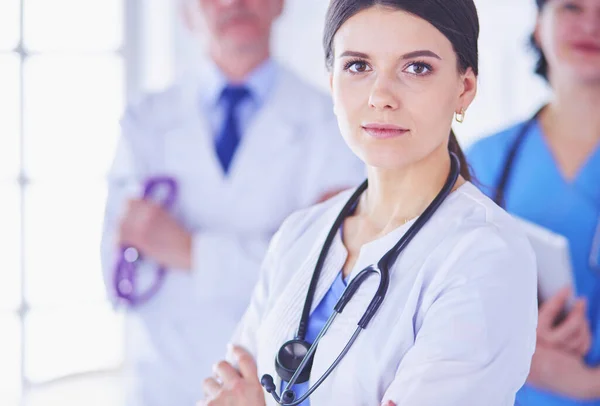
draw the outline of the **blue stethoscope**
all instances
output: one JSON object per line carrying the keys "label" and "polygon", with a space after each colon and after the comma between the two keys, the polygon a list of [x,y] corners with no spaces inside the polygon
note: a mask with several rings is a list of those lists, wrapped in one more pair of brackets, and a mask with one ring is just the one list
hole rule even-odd
{"label": "blue stethoscope", "polygon": [[[261,378],[261,384],[267,392],[271,394],[278,404],[288,406],[296,406],[302,403],[316,390],[338,365],[354,343],[361,331],[365,329],[380,307],[388,290],[391,267],[401,253],[433,215],[450,194],[460,174],[460,163],[458,157],[450,151],[451,165],[449,175],[443,187],[434,200],[402,237],[378,262],[365,268],[352,279],[337,302],[331,315],[312,344],[305,341],[309,317],[320,274],[330,247],[345,218],[351,215],[361,196],[368,186],[367,180],[357,189],[344,206],[332,226],[322,248],[311,279],[296,337],[284,343],[276,356],[275,366],[278,376],[287,383],[279,396],[272,376],[267,374]],[[338,314],[340,314],[364,281],[369,277],[375,274],[379,275],[379,285],[374,295],[351,338],[330,367],[326,371],[300,398],[296,399],[296,393],[291,389],[293,385],[307,382],[310,377],[314,354],[321,339],[326,333]]]}
{"label": "blue stethoscope", "polygon": [[[506,189],[511,177],[515,165],[515,161],[521,149],[523,143],[535,123],[538,119],[540,114],[546,106],[543,106],[521,127],[507,153],[502,169],[502,171],[497,181],[493,197],[494,202],[500,206],[506,209]],[[596,226],[588,259],[588,264],[591,269],[600,273],[600,264],[599,260],[600,252],[600,218]]]}

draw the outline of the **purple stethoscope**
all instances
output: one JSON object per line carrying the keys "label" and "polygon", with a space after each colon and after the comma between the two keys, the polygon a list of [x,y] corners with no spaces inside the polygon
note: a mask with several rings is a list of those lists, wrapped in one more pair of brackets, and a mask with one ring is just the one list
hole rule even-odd
{"label": "purple stethoscope", "polygon": [[[136,285],[137,267],[142,258],[139,252],[135,247],[129,246],[121,246],[120,253],[114,271],[114,288],[117,296],[130,306],[132,307],[140,305],[147,301],[157,293],[164,281],[166,270],[163,266],[158,266],[156,270],[154,279],[150,288],[143,292],[137,292]],[[147,179],[144,185],[143,199],[155,201],[167,210],[172,208],[177,197],[178,187],[177,183],[174,178],[163,176],[158,176]]]}

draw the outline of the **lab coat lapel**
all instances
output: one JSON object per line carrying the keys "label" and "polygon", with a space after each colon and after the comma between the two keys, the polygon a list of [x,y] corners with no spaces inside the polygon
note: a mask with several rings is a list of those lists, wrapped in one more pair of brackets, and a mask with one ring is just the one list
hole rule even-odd
{"label": "lab coat lapel", "polygon": [[179,106],[173,106],[174,109],[179,109],[180,119],[173,121],[179,124],[170,128],[165,132],[164,137],[166,164],[167,169],[173,173],[188,174],[195,176],[200,176],[203,181],[208,183],[219,182],[223,176],[220,164],[215,153],[214,138],[207,119],[203,114],[200,105],[199,93],[201,90],[198,84],[190,79],[189,87],[180,90]]}
{"label": "lab coat lapel", "polygon": [[[310,381],[311,385],[317,381],[335,361],[358,327],[358,323],[368,306],[378,286],[379,276],[372,275],[364,281],[344,309],[342,313],[338,315],[326,334],[321,341],[314,359]],[[378,250],[363,250],[360,255],[348,279],[349,283],[361,271],[378,260],[380,256]],[[330,404],[334,400],[323,397],[331,391],[317,390],[312,398],[315,404]],[[332,373],[326,381],[331,386],[335,381],[335,376],[337,372],[344,369],[344,359]]]}
{"label": "lab coat lapel", "polygon": [[[274,330],[269,332],[270,336],[264,338],[271,341],[268,347],[278,350],[284,342],[294,338],[301,316],[308,288],[320,253],[327,235],[343,203],[330,208],[326,214],[327,221],[323,222],[324,226],[305,259],[297,271],[291,271],[291,277],[274,304],[270,313],[265,320],[265,324]],[[337,245],[331,248],[321,272],[311,309],[311,313],[323,298],[344,264],[346,253],[343,246]]]}
{"label": "lab coat lapel", "polygon": [[[290,156],[295,150],[294,144],[298,139],[302,124],[297,117],[297,111],[289,111],[294,108],[290,103],[290,92],[287,76],[283,69],[272,93],[250,123],[246,132],[244,133],[233,161],[229,176],[230,181],[238,186],[251,183],[255,186],[261,183],[261,180],[271,178],[274,173],[281,172],[283,168],[290,164]],[[252,168],[251,172],[247,168]]]}
{"label": "lab coat lapel", "polygon": [[[380,279],[375,273],[364,281],[341,313],[334,322],[320,344],[315,357],[311,374],[311,384],[318,380],[334,362],[357,329],[359,320],[361,319],[373,298],[378,287]],[[446,233],[432,235],[433,230],[439,230],[439,223],[444,221],[444,216],[442,211],[440,216],[434,216],[400,255],[398,259],[389,270],[390,276],[390,285],[402,278],[412,276],[403,272],[410,269],[426,255],[427,248],[435,245],[424,244],[424,241],[437,240]],[[391,232],[387,235],[371,243],[367,244],[362,248],[357,262],[349,276],[348,281],[352,281],[362,270],[377,263],[385,254],[406,232],[411,227],[407,224]],[[333,400],[320,397],[332,391],[322,391],[320,396],[318,390],[313,397],[316,404],[327,404]],[[344,370],[344,360],[342,360],[338,367],[333,371],[328,380],[330,385],[335,385],[335,376],[340,370]],[[371,328],[374,323],[387,322],[376,315],[367,328]],[[365,338],[366,330],[358,338],[355,345]],[[394,277],[394,269],[402,269],[401,274]],[[355,352],[357,347],[353,347]],[[399,307],[398,312],[402,311]]]}

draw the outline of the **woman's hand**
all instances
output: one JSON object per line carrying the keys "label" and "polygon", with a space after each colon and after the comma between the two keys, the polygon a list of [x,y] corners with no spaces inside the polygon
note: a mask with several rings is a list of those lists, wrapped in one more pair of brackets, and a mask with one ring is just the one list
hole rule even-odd
{"label": "woman's hand", "polygon": [[203,389],[205,396],[205,400],[200,402],[198,406],[265,406],[265,399],[263,389],[260,383],[255,362],[252,356],[246,351],[239,347],[233,347],[233,353],[239,366],[239,371],[226,361],[222,361],[215,365],[214,371],[215,377],[206,379],[203,383]]}
{"label": "woman's hand", "polygon": [[559,349],[578,356],[582,357],[586,355],[590,348],[592,340],[589,324],[586,317],[586,302],[582,299],[578,300],[573,306],[566,317],[560,324],[556,325],[556,321],[564,310],[566,306],[567,301],[570,296],[570,289],[565,288],[540,306],[537,331],[537,338],[538,344]]}
{"label": "woman's hand", "polygon": [[528,383],[536,387],[574,399],[588,400],[596,399],[600,390],[599,378],[600,370],[592,369],[585,365],[582,357],[551,347],[538,343],[533,359],[528,379]]}
{"label": "woman's hand", "polygon": [[566,288],[541,305],[539,311],[536,350],[532,360],[528,383],[534,386],[575,399],[592,399],[596,392],[594,382],[597,378],[597,372],[585,365],[583,358],[589,350],[592,338],[586,315],[586,302],[580,299],[576,302],[562,321],[557,326],[556,321],[563,313],[571,293],[570,289]]}

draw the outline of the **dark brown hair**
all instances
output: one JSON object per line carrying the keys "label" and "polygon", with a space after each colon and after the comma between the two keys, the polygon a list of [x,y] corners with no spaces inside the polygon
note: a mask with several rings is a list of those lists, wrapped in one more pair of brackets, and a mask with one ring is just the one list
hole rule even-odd
{"label": "dark brown hair", "polygon": [[[478,49],[479,21],[476,8],[473,0],[331,0],[327,14],[323,42],[327,69],[332,69],[334,56],[333,41],[336,33],[347,20],[361,11],[377,5],[402,10],[421,18],[431,24],[447,37],[452,44],[457,56],[459,73],[464,73],[470,67],[477,76],[478,72]],[[452,129],[449,138],[449,150],[458,156],[461,163],[461,175],[467,180],[471,179],[470,171],[464,154]]]}
{"label": "dark brown hair", "polygon": [[[537,60],[535,66],[535,73],[540,76],[548,82],[548,63],[546,58],[541,48],[536,41],[533,33],[530,38],[530,46],[534,51],[537,57]],[[538,7],[538,12],[541,12],[543,8],[546,4],[548,0],[535,0]]]}

